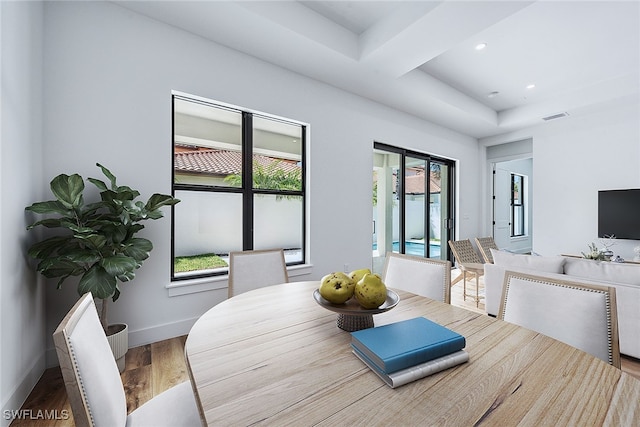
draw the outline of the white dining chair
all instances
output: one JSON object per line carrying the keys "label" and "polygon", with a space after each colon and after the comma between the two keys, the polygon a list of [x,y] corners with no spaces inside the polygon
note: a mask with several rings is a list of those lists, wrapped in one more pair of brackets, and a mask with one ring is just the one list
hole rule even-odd
{"label": "white dining chair", "polygon": [[239,251],[230,253],[229,264],[229,274],[228,297],[230,298],[244,292],[266,286],[288,282],[288,276],[283,249],[268,249],[264,250]]}
{"label": "white dining chair", "polygon": [[505,275],[503,294],[498,318],[527,328],[556,339],[593,355],[620,369],[620,359],[615,288],[562,280],[509,271]]}
{"label": "white dining chair", "polygon": [[156,396],[128,414],[125,393],[120,375],[114,357],[99,319],[91,293],[85,293],[64,318],[53,334],[53,338],[76,427],[92,426],[99,427],[105,426],[114,427],[153,426],[157,427],[198,426],[202,425],[200,416],[190,382],[186,381],[171,388]]}
{"label": "white dining chair", "polygon": [[391,288],[403,290],[439,301],[447,303],[450,303],[451,291],[451,262],[443,260],[426,258],[389,252],[386,257],[385,267],[383,273],[383,281],[385,285]]}

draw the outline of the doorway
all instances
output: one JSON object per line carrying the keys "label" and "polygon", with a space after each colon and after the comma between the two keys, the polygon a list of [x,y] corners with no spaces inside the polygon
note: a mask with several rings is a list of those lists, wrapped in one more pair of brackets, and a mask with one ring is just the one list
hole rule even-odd
{"label": "doorway", "polygon": [[453,189],[454,163],[450,160],[374,142],[373,187],[373,203],[372,264],[374,272],[381,273],[387,251],[437,259],[450,259],[447,242],[453,234],[453,199]]}
{"label": "doorway", "polygon": [[493,179],[493,205],[492,209],[493,215],[493,236],[497,246],[501,249],[519,253],[530,253],[532,249],[533,221],[533,158],[525,158],[492,163]]}

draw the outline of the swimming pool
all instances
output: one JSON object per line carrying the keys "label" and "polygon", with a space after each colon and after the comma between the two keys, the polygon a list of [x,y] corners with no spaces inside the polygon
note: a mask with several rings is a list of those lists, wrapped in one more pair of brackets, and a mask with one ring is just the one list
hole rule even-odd
{"label": "swimming pool", "polygon": [[[406,254],[420,256],[424,256],[424,243],[408,241],[406,241],[405,246]],[[441,251],[440,245],[430,244],[430,257],[435,258],[440,257]],[[392,247],[394,252],[399,252],[399,242],[393,242]],[[377,244],[374,243],[372,249],[375,250],[377,249]]]}

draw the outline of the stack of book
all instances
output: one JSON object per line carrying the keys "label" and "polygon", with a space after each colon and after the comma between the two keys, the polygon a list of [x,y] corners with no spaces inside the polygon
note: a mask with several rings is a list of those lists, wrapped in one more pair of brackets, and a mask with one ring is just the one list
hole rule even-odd
{"label": "stack of book", "polygon": [[466,341],[463,336],[443,326],[433,322],[423,316],[387,325],[352,332],[352,351],[359,358],[388,385],[394,388],[463,363],[469,361],[469,355],[464,349]]}

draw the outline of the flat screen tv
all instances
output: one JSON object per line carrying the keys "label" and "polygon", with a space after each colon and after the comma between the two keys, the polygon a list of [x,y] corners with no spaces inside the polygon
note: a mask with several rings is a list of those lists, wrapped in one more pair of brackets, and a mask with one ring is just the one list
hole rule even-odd
{"label": "flat screen tv", "polygon": [[616,239],[640,240],[640,189],[625,189],[621,190],[604,190],[598,192],[598,237],[611,236],[615,236]]}

